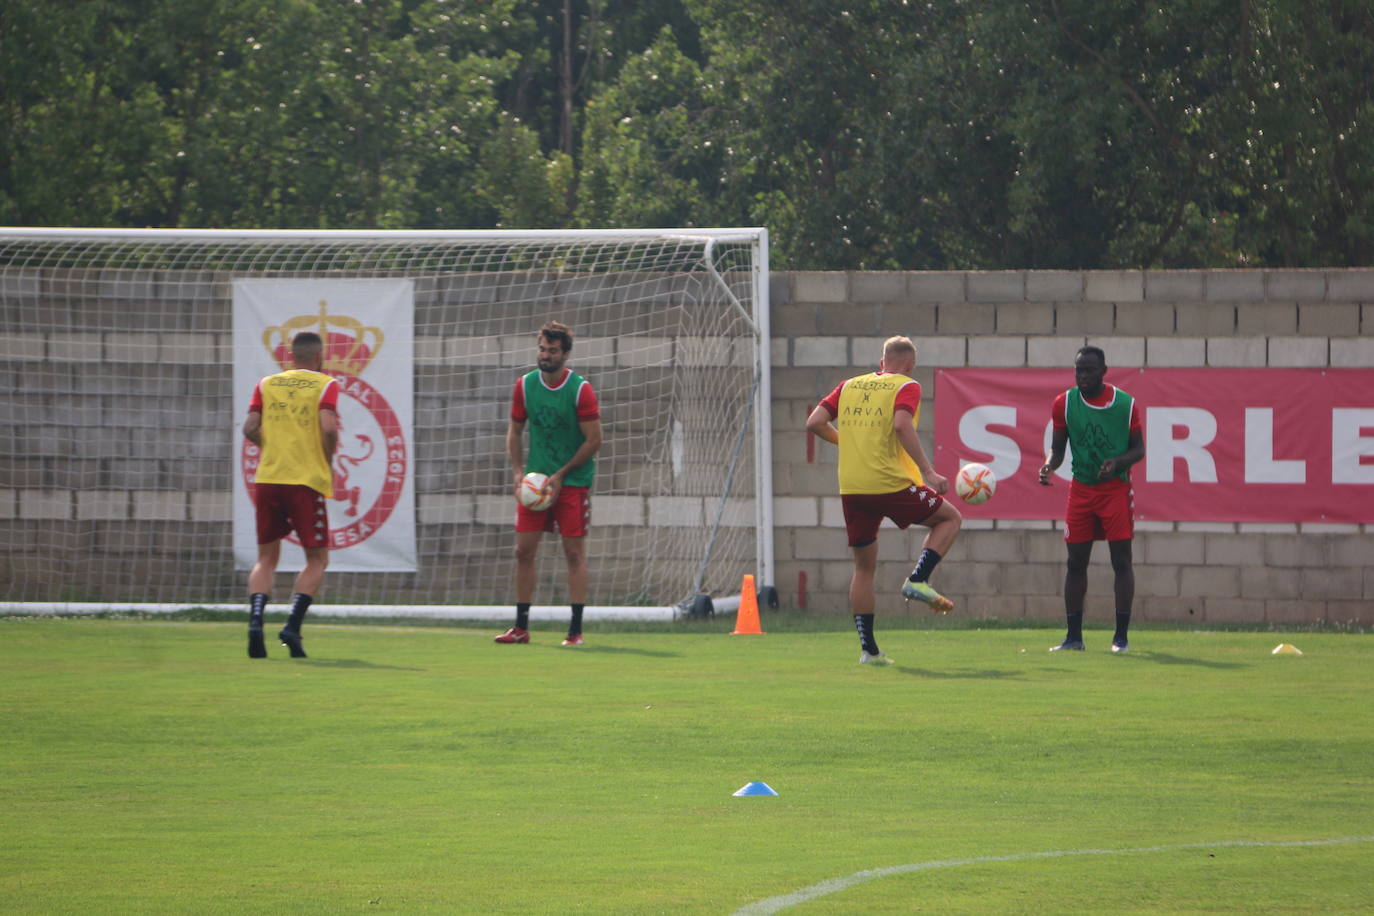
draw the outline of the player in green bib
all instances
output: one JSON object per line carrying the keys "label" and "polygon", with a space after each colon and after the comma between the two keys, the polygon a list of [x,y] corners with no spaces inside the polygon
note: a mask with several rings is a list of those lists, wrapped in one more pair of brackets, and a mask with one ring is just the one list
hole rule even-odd
{"label": "player in green bib", "polygon": [[[568,595],[571,611],[565,646],[583,645],[582,622],[588,583],[586,537],[590,514],[590,489],[595,473],[594,457],[602,442],[599,406],[592,384],[565,365],[573,345],[573,334],[566,325],[551,321],[541,329],[538,339],[538,368],[522,376],[515,384],[506,441],[516,489],[526,473],[544,473],[555,496],[549,508],[537,512],[516,502],[516,614],[514,626],[494,639],[498,644],[529,643],[529,613],[537,576],[536,557],[543,532],[557,530],[561,534],[568,575]],[[524,449],[524,432],[529,427],[529,452]]]}
{"label": "player in green bib", "polygon": [[1114,574],[1115,627],[1110,649],[1114,654],[1128,651],[1128,633],[1134,593],[1133,552],[1133,496],[1128,469],[1145,455],[1138,405],[1130,394],[1104,381],[1106,370],[1105,354],[1099,347],[1081,347],[1075,358],[1075,386],[1058,395],[1053,403],[1051,451],[1039,473],[1039,483],[1049,486],[1053,472],[1063,464],[1067,447],[1072,447],[1071,478],[1065,518],[1065,539],[1068,555],[1064,592],[1067,627],[1065,640],[1050,651],[1084,649],[1082,626],[1090,557],[1094,541],[1107,540]]}

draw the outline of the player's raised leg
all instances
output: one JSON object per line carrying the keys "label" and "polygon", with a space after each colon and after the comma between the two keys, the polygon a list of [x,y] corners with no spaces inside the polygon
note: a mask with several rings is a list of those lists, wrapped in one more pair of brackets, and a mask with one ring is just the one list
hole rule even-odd
{"label": "player's raised leg", "polygon": [[952,546],[961,528],[962,516],[952,504],[945,500],[922,524],[930,529],[923,543],[923,547],[915,567],[902,587],[901,594],[907,600],[919,600],[928,604],[935,613],[946,614],[953,610],[954,603],[934,589],[928,581],[936,566]]}

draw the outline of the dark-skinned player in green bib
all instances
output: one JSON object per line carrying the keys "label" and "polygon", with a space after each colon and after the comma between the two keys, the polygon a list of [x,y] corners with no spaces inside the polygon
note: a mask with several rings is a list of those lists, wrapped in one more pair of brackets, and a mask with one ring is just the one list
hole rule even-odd
{"label": "dark-skinned player in green bib", "polygon": [[1064,462],[1066,445],[1072,448],[1072,473],[1065,517],[1065,539],[1068,557],[1064,588],[1067,629],[1065,640],[1050,651],[1083,650],[1082,626],[1090,557],[1094,540],[1107,540],[1114,577],[1115,628],[1111,644],[1112,653],[1126,653],[1134,592],[1133,551],[1133,493],[1128,469],[1145,455],[1139,407],[1131,395],[1103,381],[1107,367],[1103,350],[1087,345],[1077,352],[1074,367],[1076,385],[1057,396],[1052,406],[1051,452],[1039,472],[1039,483],[1049,486],[1053,472]]}
{"label": "dark-skinned player in green bib", "polygon": [[[599,404],[591,384],[565,365],[573,346],[573,331],[559,322],[549,322],[541,328],[538,338],[538,368],[521,377],[515,385],[506,442],[514,478],[513,495],[526,473],[544,473],[555,495],[553,504],[539,512],[516,503],[516,616],[514,626],[494,639],[499,644],[529,643],[529,613],[537,577],[536,556],[543,532],[559,531],[567,567],[570,622],[563,646],[582,646],[582,619],[588,584],[586,537],[590,514],[590,489],[595,473],[594,457],[602,442]],[[525,455],[524,432],[529,427],[529,451]]]}

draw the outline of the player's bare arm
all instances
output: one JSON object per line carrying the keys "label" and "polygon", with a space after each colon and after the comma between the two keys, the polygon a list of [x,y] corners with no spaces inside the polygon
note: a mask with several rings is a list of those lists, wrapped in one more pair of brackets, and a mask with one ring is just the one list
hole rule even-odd
{"label": "player's bare arm", "polygon": [[248,414],[243,426],[243,434],[247,440],[260,447],[262,446],[262,420],[261,413],[257,411],[253,411]]}
{"label": "player's bare arm", "polygon": [[338,444],[338,433],[339,427],[337,414],[333,411],[328,409],[321,409],[318,413],[321,436],[321,442],[326,460],[332,460],[334,454]]}
{"label": "player's bare arm", "polygon": [[806,421],[806,429],[826,442],[833,444],[838,444],[838,432],[833,423],[833,419],[828,409],[823,405],[818,404],[813,410]]}
{"label": "player's bare arm", "polygon": [[1051,476],[1062,464],[1065,457],[1068,439],[1068,432],[1067,428],[1054,430],[1052,434],[1051,453],[1046,457],[1045,464],[1039,469],[1039,484],[1046,486],[1051,485]]}
{"label": "player's bare arm", "polygon": [[579,425],[585,440],[567,463],[549,478],[549,486],[555,493],[559,491],[567,474],[592,459],[602,446],[603,434],[600,419],[580,420]]}
{"label": "player's bare arm", "polygon": [[506,436],[506,446],[513,473],[514,486],[517,491],[524,474],[524,459],[523,438],[525,421],[509,420]]}
{"label": "player's bare arm", "polygon": [[1107,479],[1121,472],[1143,458],[1144,454],[1143,436],[1137,432],[1132,432],[1128,441],[1128,448],[1126,452],[1119,456],[1105,460],[1099,472],[1099,479]]}
{"label": "player's bare arm", "polygon": [[893,422],[894,432],[899,442],[915,463],[922,476],[927,487],[942,495],[948,491],[949,487],[948,479],[936,472],[926,455],[915,428],[912,424],[913,413],[899,407],[894,411]]}

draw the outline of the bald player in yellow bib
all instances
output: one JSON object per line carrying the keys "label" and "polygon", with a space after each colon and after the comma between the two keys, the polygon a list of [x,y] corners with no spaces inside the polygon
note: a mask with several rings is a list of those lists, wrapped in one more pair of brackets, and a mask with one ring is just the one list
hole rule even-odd
{"label": "bald player in yellow bib", "polygon": [[954,605],[927,582],[936,565],[954,543],[963,521],[957,509],[943,498],[950,482],[934,470],[917,436],[922,386],[910,376],[916,361],[916,347],[908,337],[894,336],[884,342],[879,370],[843,381],[812,410],[806,425],[808,431],[837,446],[839,489],[853,561],[850,602],[861,645],[860,664],[890,664],[892,660],[879,650],[873,634],[878,527],[886,517],[903,529],[917,523],[930,529],[915,567],[901,591],[902,597],[926,602],[936,613],[948,613]]}

